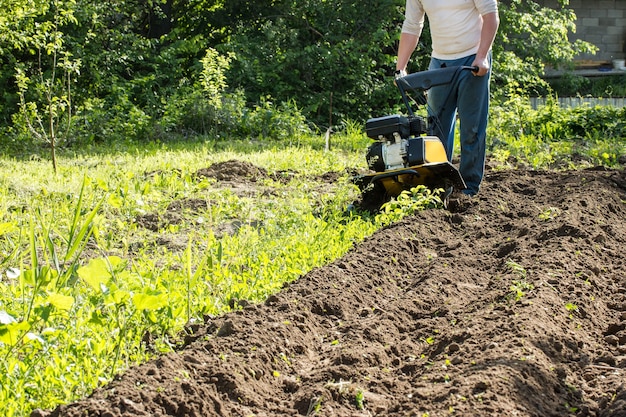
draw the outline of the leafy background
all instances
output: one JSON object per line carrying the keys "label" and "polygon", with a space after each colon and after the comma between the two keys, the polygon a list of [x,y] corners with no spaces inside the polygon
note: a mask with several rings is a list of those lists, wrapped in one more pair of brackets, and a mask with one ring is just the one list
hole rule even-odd
{"label": "leafy background", "polygon": [[[333,0],[256,2],[253,7],[243,1],[173,0],[129,1],[57,0],[49,1],[2,0],[3,15],[0,19],[0,81],[1,89],[0,130],[3,147],[15,155],[34,140],[54,146],[92,145],[129,140],[167,140],[174,136],[209,135],[213,138],[235,136],[274,137],[281,130],[269,127],[278,123],[297,131],[341,130],[347,121],[362,122],[368,118],[400,109],[402,104],[391,85],[399,29],[403,19],[404,0],[366,1]],[[529,0],[514,0],[500,3],[501,26],[495,47],[494,94],[497,98],[534,90],[549,91],[549,86],[540,77],[546,64],[557,67],[570,64],[577,53],[595,49],[591,44],[568,41],[568,34],[575,30],[575,16],[563,0],[559,9],[544,8]],[[427,26],[409,70],[414,71],[426,68],[430,45]],[[575,78],[567,87],[581,82]]]}

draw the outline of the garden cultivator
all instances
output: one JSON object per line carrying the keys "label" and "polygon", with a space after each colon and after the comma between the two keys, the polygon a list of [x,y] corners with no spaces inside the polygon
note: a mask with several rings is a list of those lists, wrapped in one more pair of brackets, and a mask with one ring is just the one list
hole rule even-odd
{"label": "garden cultivator", "polygon": [[[367,148],[366,158],[368,166],[373,173],[358,176],[352,179],[362,192],[363,200],[368,205],[378,207],[393,197],[397,197],[403,191],[421,185],[433,190],[441,188],[445,190],[444,201],[454,189],[461,190],[466,188],[465,183],[458,170],[447,158],[443,144],[438,137],[432,135],[433,127],[438,121],[431,118],[426,119],[413,111],[410,100],[419,105],[426,105],[425,92],[432,87],[450,83],[455,80],[460,71],[469,70],[476,71],[474,67],[459,66],[437,69],[414,73],[397,79],[396,83],[408,112],[408,116],[392,115],[369,119],[366,123],[366,134],[375,141]],[[407,91],[416,91],[421,93],[418,101],[408,95]]]}

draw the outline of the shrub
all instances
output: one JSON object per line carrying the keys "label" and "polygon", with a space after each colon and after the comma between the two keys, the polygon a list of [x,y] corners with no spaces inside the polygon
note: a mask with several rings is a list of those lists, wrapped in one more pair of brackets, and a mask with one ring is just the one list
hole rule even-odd
{"label": "shrub", "polygon": [[571,167],[571,155],[575,154],[580,163],[595,165],[615,166],[619,165],[620,156],[626,154],[626,108],[618,108],[607,106],[584,106],[573,108],[562,108],[554,97],[549,98],[546,105],[533,109],[528,98],[520,95],[514,95],[504,101],[497,101],[493,104],[489,128],[490,149],[500,157],[512,156],[528,162],[534,167],[543,168],[564,164]]}

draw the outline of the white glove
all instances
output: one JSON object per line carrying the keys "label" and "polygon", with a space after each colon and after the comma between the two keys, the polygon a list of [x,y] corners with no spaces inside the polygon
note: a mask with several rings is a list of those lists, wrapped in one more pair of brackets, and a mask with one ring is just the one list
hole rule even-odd
{"label": "white glove", "polygon": [[396,70],[394,73],[394,79],[396,80],[400,78],[405,77],[407,74],[408,73],[404,70]]}

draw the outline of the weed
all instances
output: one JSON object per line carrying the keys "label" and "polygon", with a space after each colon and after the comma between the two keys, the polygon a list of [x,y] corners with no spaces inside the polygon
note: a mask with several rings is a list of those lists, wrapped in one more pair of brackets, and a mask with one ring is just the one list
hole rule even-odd
{"label": "weed", "polygon": [[[592,106],[572,108],[562,108],[554,97],[547,100],[545,105],[534,109],[527,98],[517,94],[502,103],[494,103],[493,112],[489,128],[491,136],[498,139],[491,145],[493,157],[499,162],[506,163],[510,160],[524,161],[536,168],[548,168],[557,166],[577,167],[599,165],[611,167],[619,167],[619,155],[623,155],[626,150],[623,138],[625,133],[624,124],[620,122],[624,117],[626,110],[609,106]],[[571,158],[571,154],[577,154],[580,158],[575,163]]]}
{"label": "weed", "polygon": [[[85,395],[130,365],[146,360],[149,352],[161,353],[172,349],[169,337],[183,329],[186,323],[202,320],[202,315],[226,312],[231,300],[258,301],[277,291],[283,284],[338,257],[380,227],[371,219],[345,215],[344,209],[357,195],[351,183],[338,181],[332,194],[316,194],[310,175],[342,170],[360,163],[360,154],[291,149],[255,153],[253,163],[271,170],[305,170],[308,176],[294,174],[288,188],[281,182],[266,183],[276,189],[273,194],[243,196],[213,187],[215,180],[195,178],[192,173],[223,159],[249,161],[250,153],[214,152],[210,144],[172,149],[166,147],[72,160],[65,158],[58,176],[50,178],[39,160],[13,164],[11,172],[1,172],[0,181],[13,193],[0,199],[0,260],[6,277],[0,281],[0,356],[4,359],[0,374],[0,402],[8,415],[25,416],[34,408],[49,408]],[[153,213],[162,220],[153,230],[140,223],[141,217]],[[215,230],[221,225],[235,222],[241,225],[233,232],[217,236]],[[176,224],[167,225],[169,206],[178,207]],[[150,351],[141,343],[144,334],[151,334]],[[186,202],[201,203],[187,209]],[[325,207],[317,213],[311,207]]]}
{"label": "weed", "polygon": [[307,417],[310,416],[316,415],[320,412],[322,408],[323,396],[319,396],[311,399],[306,415]]}
{"label": "weed", "polygon": [[539,215],[539,219],[546,221],[551,220],[555,218],[559,215],[560,215],[560,209],[554,207],[550,207],[542,211]]}
{"label": "weed", "polygon": [[517,263],[509,259],[506,263],[507,267],[514,273],[521,278],[513,281],[509,288],[509,297],[512,297],[516,302],[520,300],[525,296],[527,292],[534,289],[534,285],[526,281],[527,275],[527,270]]}
{"label": "weed", "polygon": [[381,208],[381,212],[376,217],[377,223],[383,226],[396,222],[407,216],[428,208],[442,207],[444,205],[439,195],[444,191],[440,189],[433,191],[421,185],[408,190],[405,190],[396,198],[384,204]]}
{"label": "weed", "polygon": [[429,345],[430,345],[434,344],[435,340],[436,339],[432,336],[430,336],[426,338],[422,338],[423,341]]}
{"label": "weed", "polygon": [[506,263],[507,268],[508,268],[514,273],[518,275],[522,278],[525,279],[527,275],[527,272],[525,268],[524,268],[519,264],[511,260],[507,260]]}
{"label": "weed", "polygon": [[568,403],[566,402],[564,405],[568,413],[572,414],[576,414],[578,412],[579,408],[574,406],[572,406]]}
{"label": "weed", "polygon": [[574,319],[574,313],[578,312],[578,307],[577,305],[570,302],[565,303],[565,307],[568,312],[568,318],[572,320]]}
{"label": "weed", "polygon": [[364,393],[363,389],[357,386],[350,381],[345,381],[341,380],[338,382],[330,382],[326,384],[326,388],[332,391],[336,391],[339,396],[344,398],[348,398],[353,397],[356,407],[360,410],[364,410],[365,406],[364,402],[365,400]]}
{"label": "weed", "polygon": [[364,400],[364,393],[362,389],[358,388],[356,391],[355,396],[355,401],[356,405],[359,410],[363,410],[365,409]]}
{"label": "weed", "polygon": [[510,292],[516,302],[520,300],[525,296],[527,292],[534,289],[534,285],[529,283],[525,281],[514,281],[510,287]]}

